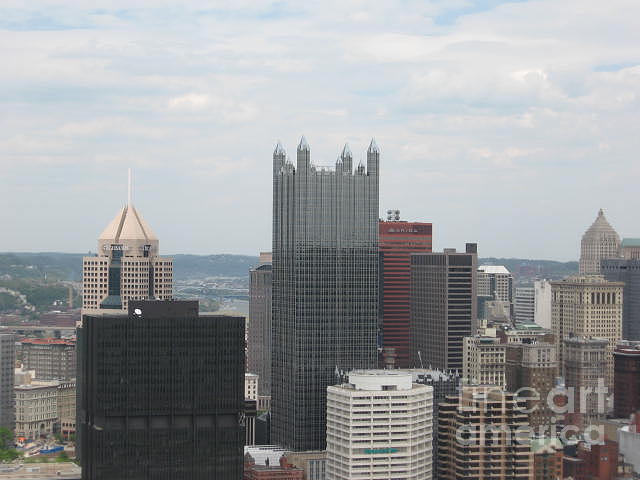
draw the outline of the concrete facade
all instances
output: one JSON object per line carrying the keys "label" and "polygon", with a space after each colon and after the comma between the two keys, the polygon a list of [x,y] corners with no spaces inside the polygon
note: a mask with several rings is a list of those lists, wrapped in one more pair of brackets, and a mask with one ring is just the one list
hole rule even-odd
{"label": "concrete facade", "polygon": [[33,381],[32,383],[24,385],[15,386],[16,414],[15,435],[31,439],[36,439],[43,435],[47,435],[53,433],[58,421],[58,390],[60,383],[56,381]]}
{"label": "concrete facade", "polygon": [[76,363],[75,340],[69,340],[53,338],[37,339],[29,338],[21,341],[23,367],[28,370],[35,370],[37,379],[46,380],[69,380],[76,377]]}
{"label": "concrete facade", "polygon": [[582,237],[579,266],[579,274],[584,275],[600,274],[601,270],[601,260],[611,258],[616,258],[620,257],[620,248],[621,242],[619,236],[607,220],[602,209],[600,209],[596,219]]}
{"label": "concrete facade", "polygon": [[464,339],[464,356],[463,378],[466,385],[492,385],[501,388],[506,388],[505,368],[506,366],[506,344],[500,342],[496,335],[495,329],[488,328],[482,329],[480,334]]}

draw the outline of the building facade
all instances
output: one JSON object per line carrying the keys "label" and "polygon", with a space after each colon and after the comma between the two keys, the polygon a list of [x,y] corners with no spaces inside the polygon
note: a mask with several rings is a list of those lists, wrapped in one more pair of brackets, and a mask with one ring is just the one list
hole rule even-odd
{"label": "building facade", "polygon": [[21,341],[23,367],[28,370],[35,370],[37,379],[48,380],[70,380],[76,377],[76,363],[75,340],[51,338],[39,339],[41,338],[28,338]]}
{"label": "building facade", "polygon": [[172,480],[177,478],[238,480],[242,479],[244,434],[244,318],[219,315],[199,315],[196,301],[130,301],[128,315],[120,312],[85,315],[78,331],[78,353],[79,357],[77,427],[78,433],[77,453],[81,462],[83,480],[141,479],[156,480]]}
{"label": "building facade", "polygon": [[563,369],[566,387],[574,390],[574,412],[567,414],[568,422],[582,429],[596,424],[605,417],[607,411],[606,402],[607,395],[598,395],[598,388],[605,385],[607,369],[607,351],[608,343],[607,339],[591,338],[578,336],[563,339],[564,347]]}
{"label": "building facade", "polygon": [[477,244],[467,244],[465,253],[458,253],[453,249],[446,249],[441,253],[412,254],[411,259],[411,314],[412,362],[416,367],[463,371],[463,338],[476,334],[477,326]]}
{"label": "building facade", "polygon": [[[477,283],[478,281],[477,293],[478,299],[483,299],[484,301],[479,303],[478,314],[479,318],[502,323],[507,323],[513,318],[513,303],[514,299],[513,290],[513,276],[504,266],[484,265],[478,266]],[[498,305],[505,311],[497,315],[493,312]],[[482,303],[485,308],[479,308]]]}
{"label": "building facade", "polygon": [[534,322],[544,328],[549,329],[551,328],[551,304],[552,300],[551,289],[552,291],[550,280],[543,279],[534,281]]}
{"label": "building facade", "polygon": [[333,169],[316,167],[311,161],[309,145],[303,136],[298,146],[296,164],[291,163],[280,143],[273,153],[273,270],[272,367],[271,376],[272,412],[271,435],[273,442],[295,451],[323,449],[325,444],[326,414],[326,388],[336,382],[336,371],[349,371],[356,368],[371,368],[377,364],[378,290],[378,196],[380,151],[373,139],[368,149],[366,167],[361,163],[353,170],[353,156],[346,145]]}
{"label": "building facade", "polygon": [[542,438],[536,438],[532,440],[532,450],[534,457],[534,473],[533,480],[560,480],[564,479],[563,466],[563,446],[558,438],[551,437],[549,438],[544,437]]}
{"label": "building facade", "polygon": [[259,395],[269,397],[271,389],[271,357],[272,301],[272,263],[271,254],[261,254],[261,261],[259,265],[250,271],[248,336],[247,343],[247,368],[248,372],[257,374],[260,378]]}
{"label": "building facade", "polygon": [[83,313],[94,313],[103,309],[108,311],[119,310],[127,312],[129,300],[146,299],[154,299],[163,300],[172,298],[173,260],[159,256],[159,240],[137,210],[132,204],[127,204],[116,216],[99,236],[97,255],[83,257]]}
{"label": "building facade", "polygon": [[608,340],[607,353],[607,367],[606,384],[611,392],[613,388],[613,351],[622,335],[623,282],[609,282],[599,275],[584,275],[569,278],[562,281],[552,282],[552,330],[557,339],[559,364],[563,366],[564,358],[564,345],[563,340],[572,335],[578,336],[604,338]]}
{"label": "building facade", "polygon": [[[450,397],[440,405],[438,428],[438,457],[437,461],[438,479],[443,480],[474,479],[523,479],[530,480],[533,475],[533,456],[528,438],[516,436],[516,432],[527,425],[527,416],[522,411],[524,403],[516,398],[514,394],[483,387],[464,387],[459,397]],[[469,436],[460,435],[461,431],[467,432]]]}
{"label": "building facade", "polygon": [[633,342],[621,341],[616,347],[613,354],[614,360],[614,416],[617,418],[628,418],[640,410],[640,342]]}
{"label": "building facade", "polygon": [[19,385],[15,386],[16,417],[15,430],[16,437],[23,437],[27,439],[36,439],[54,433],[57,428],[58,416],[58,406],[57,408],[59,382],[55,381],[34,381],[29,384]]}
{"label": "building facade", "polygon": [[15,381],[14,377],[15,369],[15,345],[16,339],[14,334],[3,334],[0,334],[0,427],[7,428],[11,430],[15,427],[15,408],[14,391]]}
{"label": "building facade", "polygon": [[596,219],[582,237],[579,267],[579,273],[582,275],[600,274],[601,260],[620,257],[620,237],[607,220],[602,209],[600,209]]}
{"label": "building facade", "polygon": [[463,373],[464,383],[468,385],[492,385],[501,388],[506,388],[506,382],[505,372],[506,362],[506,344],[500,342],[495,333],[495,329],[487,328],[480,333],[473,336],[464,338],[463,359]]}
{"label": "building facade", "polygon": [[352,371],[349,375],[349,383],[328,387],[327,398],[327,478],[334,480],[385,479],[428,480],[432,479],[432,431],[433,391],[431,387],[412,383],[412,375],[391,370]]}
{"label": "building facade", "polygon": [[57,427],[58,431],[63,437],[69,439],[70,435],[75,435],[76,431],[76,386],[75,381],[63,381],[59,383],[57,391]]}
{"label": "building facade", "polygon": [[629,260],[636,260],[640,259],[640,238],[624,238],[621,243],[621,255],[624,259]]}
{"label": "building facade", "polygon": [[624,282],[623,295],[623,305],[622,336],[625,340],[640,341],[640,259],[603,259],[601,262],[601,273],[607,280],[611,281]]}
{"label": "building facade", "polygon": [[381,334],[383,353],[393,348],[394,358],[394,367],[407,368],[411,367],[410,312],[410,262],[412,253],[432,252],[432,224],[428,223],[400,221],[395,219],[379,222],[380,262],[381,287],[380,294],[380,299],[382,322]]}
{"label": "building facade", "polygon": [[535,290],[533,286],[518,286],[515,290],[514,313],[514,319],[516,323],[525,323],[527,324],[534,323],[535,315]]}

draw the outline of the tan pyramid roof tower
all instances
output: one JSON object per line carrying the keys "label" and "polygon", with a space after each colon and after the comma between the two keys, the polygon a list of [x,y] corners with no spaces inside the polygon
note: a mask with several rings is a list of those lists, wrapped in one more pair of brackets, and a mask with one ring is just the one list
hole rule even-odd
{"label": "tan pyramid roof tower", "polygon": [[616,258],[620,257],[620,237],[607,220],[602,209],[600,209],[594,222],[584,234],[581,243],[580,268],[580,274],[600,274],[600,260],[607,258]]}
{"label": "tan pyramid roof tower", "polygon": [[129,299],[172,299],[172,259],[159,257],[159,239],[132,203],[131,175],[129,175],[129,187],[128,202],[116,215],[100,235],[98,239],[98,251],[95,256],[85,257],[83,261],[83,312],[100,310],[127,310]]}

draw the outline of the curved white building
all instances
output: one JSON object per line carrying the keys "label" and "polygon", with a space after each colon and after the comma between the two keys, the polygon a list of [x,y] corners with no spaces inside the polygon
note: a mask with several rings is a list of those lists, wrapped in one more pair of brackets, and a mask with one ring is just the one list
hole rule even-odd
{"label": "curved white building", "polygon": [[599,274],[601,271],[599,262],[603,259],[620,257],[620,237],[607,220],[602,209],[600,209],[597,218],[584,234],[581,243],[581,252],[579,266],[579,270],[580,274]]}
{"label": "curved white building", "polygon": [[327,388],[327,478],[332,480],[387,479],[428,480],[432,479],[432,445],[433,387],[412,383],[412,373],[401,373],[391,370],[366,370],[350,372],[349,383]]}

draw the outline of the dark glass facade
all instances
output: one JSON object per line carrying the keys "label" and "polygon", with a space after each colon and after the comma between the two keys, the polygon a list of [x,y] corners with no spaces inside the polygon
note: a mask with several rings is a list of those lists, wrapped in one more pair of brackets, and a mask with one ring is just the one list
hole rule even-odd
{"label": "dark glass facade", "polygon": [[197,301],[129,301],[129,315],[122,313],[85,315],[78,331],[78,362],[77,406],[78,453],[81,461],[83,480],[235,480],[242,478],[244,432],[244,319],[240,317],[199,315]]}
{"label": "dark glass facade", "polygon": [[626,340],[636,341],[640,341],[640,259],[603,259],[601,262],[601,273],[608,281],[621,281],[625,283],[623,293],[623,309],[622,332],[622,338]]}
{"label": "dark glass facade", "polygon": [[411,254],[411,320],[412,360],[414,364],[426,368],[462,371],[463,363],[463,338],[476,334],[477,326],[477,249],[475,244],[467,244],[466,253],[457,253],[453,249],[440,253]]}
{"label": "dark glass facade", "polygon": [[289,162],[282,147],[278,146],[273,154],[273,256],[272,409],[271,442],[293,450],[323,450],[326,442],[326,389],[337,382],[336,371],[375,367],[377,360],[378,284],[378,188],[379,150],[373,141],[368,150],[366,171],[362,164],[353,170],[351,153],[345,148],[334,169],[317,168],[311,163],[309,147],[303,139],[298,147],[296,166]]}

